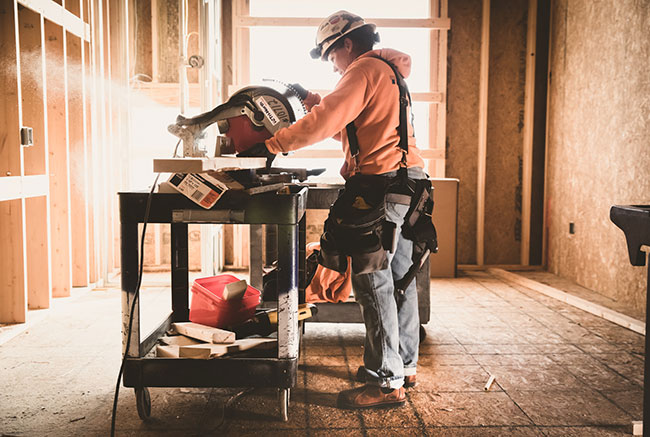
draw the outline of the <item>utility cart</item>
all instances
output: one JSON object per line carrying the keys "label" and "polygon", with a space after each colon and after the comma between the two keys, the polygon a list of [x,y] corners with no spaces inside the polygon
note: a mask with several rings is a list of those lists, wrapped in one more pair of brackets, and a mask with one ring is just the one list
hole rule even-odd
{"label": "utility cart", "polygon": [[[150,416],[152,405],[147,387],[278,387],[281,417],[287,421],[290,389],[295,386],[299,352],[300,332],[297,314],[301,272],[304,268],[305,212],[308,188],[289,184],[284,191],[245,196],[228,190],[213,208],[205,210],[180,193],[120,192],[119,197],[121,233],[121,268],[123,350],[126,354],[123,385],[135,389],[138,414],[143,420]],[[251,356],[227,356],[211,359],[167,358],[153,356],[150,352],[174,322],[189,321],[188,228],[189,223],[212,224],[251,224],[255,229],[264,224],[277,225],[278,294],[277,298],[278,318],[278,346],[276,350]],[[140,298],[134,307],[130,344],[126,352],[129,319],[138,279],[139,224],[144,222],[148,199],[151,194],[151,200],[147,223],[169,223],[171,227],[171,313],[152,331],[142,338],[140,330]]]}

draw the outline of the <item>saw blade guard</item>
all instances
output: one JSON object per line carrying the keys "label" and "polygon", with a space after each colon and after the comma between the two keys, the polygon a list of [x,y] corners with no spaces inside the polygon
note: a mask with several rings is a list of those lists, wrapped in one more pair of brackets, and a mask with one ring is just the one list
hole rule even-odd
{"label": "saw blade guard", "polygon": [[231,96],[228,101],[207,112],[188,118],[181,115],[177,117],[176,124],[169,126],[168,131],[184,140],[184,155],[187,156],[188,147],[193,150],[207,127],[216,123],[221,134],[229,138],[237,153],[242,152],[274,135],[279,129],[289,126],[305,115],[307,111],[299,94],[292,86],[276,81],[265,81],[264,86],[249,86],[241,89]]}

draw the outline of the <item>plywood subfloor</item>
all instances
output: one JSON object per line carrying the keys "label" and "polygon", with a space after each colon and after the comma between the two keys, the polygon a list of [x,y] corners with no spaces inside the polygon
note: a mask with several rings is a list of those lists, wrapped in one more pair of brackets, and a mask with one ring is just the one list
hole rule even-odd
{"label": "plywood subfloor", "polygon": [[[254,390],[194,388],[152,388],[152,419],[145,424],[138,419],[132,390],[122,388],[117,419],[118,435],[156,436],[160,435],[375,436],[504,436],[603,436],[630,435],[632,421],[641,419],[644,338],[640,335],[532,291],[516,289],[482,271],[456,278],[432,280],[432,312],[426,338],[421,346],[417,387],[408,391],[408,403],[397,410],[345,411],[335,408],[337,392],[355,386],[352,378],[362,361],[364,327],[358,324],[307,324],[301,356],[297,387],[293,390],[288,423],[279,421],[277,392],[267,389]],[[0,347],[0,429],[4,434],[41,435],[55,431],[56,435],[108,435],[114,385],[120,361],[120,295],[118,290],[91,291],[50,312],[46,319]],[[491,374],[497,379],[489,392],[483,388]],[[162,292],[156,302],[168,303],[168,297]],[[147,308],[158,306],[152,301]]]}

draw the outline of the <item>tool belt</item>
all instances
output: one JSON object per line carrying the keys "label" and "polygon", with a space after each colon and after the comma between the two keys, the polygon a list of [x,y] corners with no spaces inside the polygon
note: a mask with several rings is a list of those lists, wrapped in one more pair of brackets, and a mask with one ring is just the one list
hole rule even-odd
{"label": "tool belt", "polygon": [[416,244],[427,248],[432,252],[437,252],[437,234],[431,218],[433,207],[431,182],[427,179],[415,180],[406,178],[402,175],[391,177],[357,174],[347,181],[344,189],[331,207],[320,242],[321,248],[318,257],[318,262],[325,267],[343,273],[347,270],[349,256],[352,261],[352,269],[355,274],[368,273],[388,268],[386,251],[395,252],[397,239],[395,223],[386,220],[385,203],[390,202],[408,204],[409,208],[402,226],[402,235]]}
{"label": "tool belt", "polygon": [[395,224],[385,220],[385,200],[386,190],[391,178],[377,175],[366,175],[358,174],[351,177],[345,184],[345,188],[331,207],[329,215],[324,225],[324,231],[320,239],[321,248],[318,260],[320,264],[327,268],[343,273],[347,270],[348,256],[352,258],[352,270],[358,274],[371,272],[388,268],[386,249],[391,249],[394,236]]}

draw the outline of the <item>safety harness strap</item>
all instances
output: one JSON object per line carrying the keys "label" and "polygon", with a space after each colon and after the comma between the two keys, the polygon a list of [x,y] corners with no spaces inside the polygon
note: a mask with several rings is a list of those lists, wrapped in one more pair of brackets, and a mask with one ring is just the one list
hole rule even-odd
{"label": "safety harness strap", "polygon": [[[400,162],[400,173],[406,175],[406,171],[407,163],[406,156],[408,152],[408,132],[407,111],[408,107],[411,103],[411,97],[406,82],[395,66],[390,61],[378,56],[372,56],[377,59],[381,60],[387,64],[392,70],[395,76],[397,85],[399,90],[399,99],[400,109],[398,130],[400,138],[398,145],[402,151],[402,158]],[[356,127],[353,121],[346,125],[346,131],[348,139],[350,154],[354,161],[355,165],[354,173],[356,174],[359,170],[359,145],[358,138],[356,134]]]}

